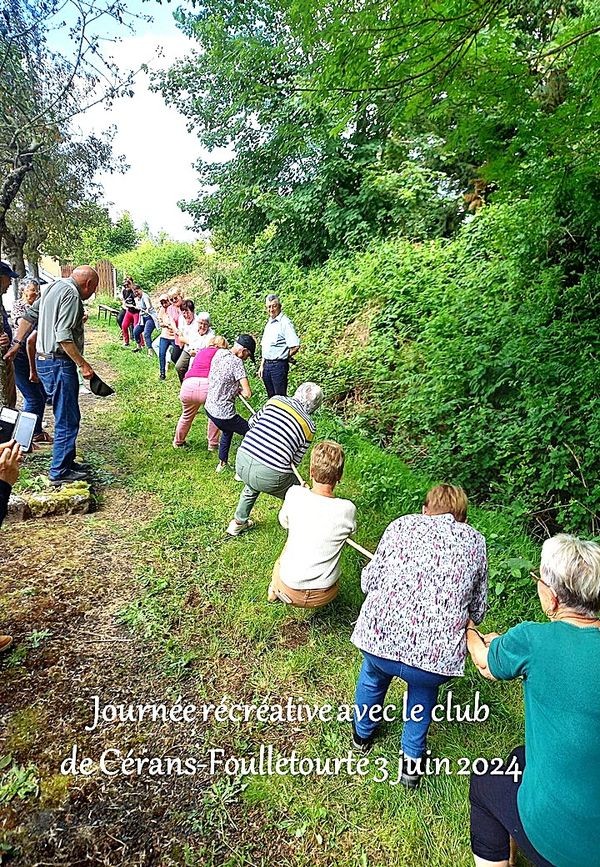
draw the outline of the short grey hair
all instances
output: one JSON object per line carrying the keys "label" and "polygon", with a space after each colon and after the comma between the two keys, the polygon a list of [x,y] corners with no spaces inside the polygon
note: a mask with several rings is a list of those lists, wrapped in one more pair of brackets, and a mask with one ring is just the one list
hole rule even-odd
{"label": "short grey hair", "polygon": [[306,382],[299,386],[294,394],[294,399],[300,403],[308,414],[312,414],[321,406],[323,399],[323,392],[320,386],[313,382]]}
{"label": "short grey hair", "polygon": [[540,570],[543,578],[554,592],[560,602],[587,616],[595,616],[600,609],[600,543],[582,540],[569,534],[559,534],[543,542]]}
{"label": "short grey hair", "polygon": [[266,296],[266,299],[265,304],[269,303],[276,300],[281,307],[281,302],[280,298],[277,294],[271,293]]}
{"label": "short grey hair", "polygon": [[202,311],[197,314],[197,320],[201,320],[206,321],[210,324],[210,317],[209,313],[205,311]]}

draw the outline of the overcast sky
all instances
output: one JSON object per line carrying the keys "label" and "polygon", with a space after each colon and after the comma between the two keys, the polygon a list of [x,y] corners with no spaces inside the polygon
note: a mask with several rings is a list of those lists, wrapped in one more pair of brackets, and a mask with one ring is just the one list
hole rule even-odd
{"label": "overcast sky", "polygon": [[[81,116],[78,123],[82,130],[98,132],[114,124],[117,130],[113,145],[114,153],[123,155],[130,168],[125,174],[101,175],[106,202],[112,202],[111,211],[114,217],[125,210],[130,211],[137,228],[147,221],[152,232],[163,230],[178,241],[192,239],[198,236],[186,229],[192,218],[177,207],[177,200],[195,197],[199,187],[197,174],[191,164],[203,154],[196,136],[187,132],[184,119],[175,109],[166,106],[161,95],[148,91],[148,75],[140,72],[135,87],[135,97],[118,100],[110,111],[101,105]],[[134,36],[125,31],[121,41],[111,52],[122,68],[136,68],[144,62],[152,69],[169,67],[176,58],[186,55],[197,44],[188,39],[178,30],[172,17],[174,5],[132,0],[127,4],[131,10],[153,15],[153,24],[138,22]]]}

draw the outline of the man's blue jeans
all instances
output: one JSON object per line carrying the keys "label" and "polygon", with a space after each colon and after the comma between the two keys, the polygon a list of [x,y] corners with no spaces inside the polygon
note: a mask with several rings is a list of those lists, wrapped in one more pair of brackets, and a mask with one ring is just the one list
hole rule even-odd
{"label": "man's blue jeans", "polygon": [[31,382],[29,378],[30,372],[29,361],[25,351],[22,347],[13,359],[16,385],[23,396],[24,402],[23,409],[27,412],[35,414],[37,418],[34,435],[42,434],[42,422],[45,408],[46,398],[46,394],[43,385],[39,382]]}
{"label": "man's blue jeans", "polygon": [[160,375],[166,375],[166,358],[169,347],[171,347],[172,353],[175,347],[175,343],[174,339],[171,339],[160,337],[159,344],[159,363]]}
{"label": "man's blue jeans", "polygon": [[[407,683],[407,702],[406,715],[408,719],[404,724],[401,744],[404,755],[416,759],[421,757],[425,751],[427,734],[431,720],[431,712],[437,701],[439,686],[452,678],[425,671],[400,662],[378,657],[363,651],[363,662],[356,687],[355,698],[354,724],[357,734],[363,738],[368,738],[374,733],[381,721],[381,710],[372,712],[369,716],[369,711],[377,705],[383,708],[387,691],[393,677],[399,677]],[[411,719],[411,712],[416,705],[422,705],[422,711],[415,712],[415,720]],[[397,710],[394,715],[399,717]]]}
{"label": "man's blue jeans", "polygon": [[52,461],[49,474],[51,480],[58,480],[70,471],[76,455],[76,439],[78,434],[81,416],[78,402],[79,392],[79,379],[75,363],[69,358],[54,358],[52,359],[38,359],[36,364],[39,376],[47,394],[51,397],[55,422]]}

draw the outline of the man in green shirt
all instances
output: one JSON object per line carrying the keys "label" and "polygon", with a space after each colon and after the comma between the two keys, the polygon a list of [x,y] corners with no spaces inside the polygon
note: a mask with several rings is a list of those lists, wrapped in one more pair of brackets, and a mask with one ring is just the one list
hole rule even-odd
{"label": "man in green shirt", "polygon": [[87,473],[75,462],[77,437],[81,418],[78,401],[79,389],[78,368],[85,379],[90,380],[94,373],[93,369],[83,356],[84,344],[84,308],[82,302],[93,295],[98,285],[98,274],[92,267],[86,265],[75,268],[70,277],[55,281],[27,311],[21,321],[12,347],[7,355],[15,354],[32,327],[37,327],[36,360],[37,371],[46,392],[52,399],[55,422],[53,453],[49,479],[56,485],[84,479]]}

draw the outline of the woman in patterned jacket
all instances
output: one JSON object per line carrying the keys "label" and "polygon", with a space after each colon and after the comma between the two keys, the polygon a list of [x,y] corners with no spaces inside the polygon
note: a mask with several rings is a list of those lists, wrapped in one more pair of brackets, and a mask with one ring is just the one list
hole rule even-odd
{"label": "woman in patterned jacket", "polygon": [[487,595],[487,563],[485,538],[466,523],[467,498],[462,488],[444,484],[431,489],[426,496],[422,513],[398,518],[388,526],[369,565],[362,571],[361,586],[366,595],[351,641],[362,651],[363,661],[356,689],[353,729],[353,747],[363,752],[369,750],[381,719],[387,691],[393,677],[398,676],[408,684],[402,741],[405,764],[401,782],[408,787],[416,787],[420,780],[420,759],[426,751],[426,738],[440,685],[463,673],[467,650],[465,628],[482,621],[485,615]]}

